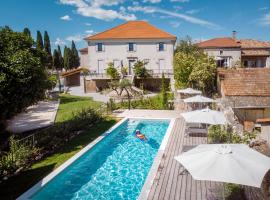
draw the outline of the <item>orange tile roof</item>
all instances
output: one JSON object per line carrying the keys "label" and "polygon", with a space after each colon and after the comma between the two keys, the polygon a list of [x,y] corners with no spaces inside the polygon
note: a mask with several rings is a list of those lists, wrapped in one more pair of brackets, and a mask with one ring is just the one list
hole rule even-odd
{"label": "orange tile roof", "polygon": [[204,41],[203,42],[197,43],[198,47],[203,48],[212,48],[216,47],[229,48],[231,47],[236,48],[240,47],[239,41],[238,43],[235,39],[229,37],[225,37],[223,38],[216,38]]}
{"label": "orange tile roof", "polygon": [[87,53],[88,51],[88,47],[84,48],[83,48],[79,50],[81,53]]}
{"label": "orange tile roof", "polygon": [[270,48],[270,42],[264,41],[255,40],[251,39],[241,39],[239,40],[241,44],[242,49],[243,48]]}
{"label": "orange tile roof", "polygon": [[252,48],[250,49],[259,48],[270,48],[270,42],[264,41],[255,40],[251,39],[243,39],[237,40],[230,37],[225,37],[223,38],[216,38],[197,43],[198,47],[203,48],[223,48],[236,47],[240,47],[244,49],[247,49]]}
{"label": "orange tile roof", "polygon": [[270,56],[270,51],[265,50],[261,49],[256,49],[252,48],[254,49],[248,49],[242,50],[242,56]]}
{"label": "orange tile roof", "polygon": [[85,40],[91,40],[122,39],[170,39],[175,41],[176,40],[176,36],[170,34],[155,27],[147,22],[143,21],[129,21],[125,23],[105,31],[85,38]]}
{"label": "orange tile roof", "polygon": [[219,76],[221,80],[221,89],[222,93],[226,96],[259,96],[270,97],[270,68],[258,68],[254,69],[250,68],[248,69],[219,69],[218,72]]}

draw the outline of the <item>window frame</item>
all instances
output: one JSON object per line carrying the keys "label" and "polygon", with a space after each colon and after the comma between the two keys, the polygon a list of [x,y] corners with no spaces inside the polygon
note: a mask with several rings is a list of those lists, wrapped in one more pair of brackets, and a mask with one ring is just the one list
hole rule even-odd
{"label": "window frame", "polygon": [[[135,43],[133,42],[129,42],[128,45],[128,52],[134,52],[135,50]],[[132,45],[132,50],[131,50],[130,46],[131,48],[131,43]]]}
{"label": "window frame", "polygon": [[[103,43],[99,42],[98,44],[97,42],[97,52],[102,52],[103,50]],[[101,51],[100,49],[101,46]]]}
{"label": "window frame", "polygon": [[[158,51],[165,51],[165,43],[163,42],[159,42],[158,45]],[[162,49],[161,47],[162,45]]]}

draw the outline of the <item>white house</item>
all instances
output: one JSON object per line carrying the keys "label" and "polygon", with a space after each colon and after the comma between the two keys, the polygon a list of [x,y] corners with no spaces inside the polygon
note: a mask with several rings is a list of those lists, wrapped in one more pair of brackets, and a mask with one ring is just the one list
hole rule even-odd
{"label": "white house", "polygon": [[133,65],[138,60],[145,62],[146,69],[149,69],[152,74],[159,75],[163,72],[168,74],[173,72],[173,57],[174,45],[176,41],[176,37],[151,25],[147,22],[143,21],[130,21],[95,35],[85,38],[88,44],[87,60],[85,57],[86,56],[85,51],[82,57],[83,62],[87,61],[91,74],[100,75],[104,75],[106,71],[105,70],[108,65],[108,63],[113,62],[114,66],[120,71],[121,67],[126,67],[129,75],[133,75]]}
{"label": "white house", "polygon": [[233,32],[233,37],[215,38],[201,42],[196,45],[200,48],[206,53],[217,61],[217,67],[238,67],[255,68],[270,67],[270,42],[250,39],[236,39],[236,32]]}

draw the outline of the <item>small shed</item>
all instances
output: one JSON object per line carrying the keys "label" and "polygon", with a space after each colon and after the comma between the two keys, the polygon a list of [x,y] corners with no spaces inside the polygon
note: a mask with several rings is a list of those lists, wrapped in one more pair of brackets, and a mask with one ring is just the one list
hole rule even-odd
{"label": "small shed", "polygon": [[78,68],[67,71],[61,74],[62,78],[64,78],[64,85],[68,87],[73,86],[79,86],[81,85],[81,81],[80,76],[81,78],[81,73],[84,68],[80,67],[78,67]]}

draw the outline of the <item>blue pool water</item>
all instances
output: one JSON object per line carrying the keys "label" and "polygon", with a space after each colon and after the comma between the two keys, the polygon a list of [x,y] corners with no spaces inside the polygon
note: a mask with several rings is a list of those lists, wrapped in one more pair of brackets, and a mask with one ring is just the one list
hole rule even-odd
{"label": "blue pool water", "polygon": [[[107,200],[112,199],[116,200],[125,199],[135,200],[139,195],[157,152],[169,125],[169,120],[137,120],[129,119],[121,124],[102,140],[49,182],[41,189],[30,198],[33,199],[78,199],[82,200],[87,199],[105,199]],[[138,128],[148,138],[148,142],[141,141],[133,135]]]}

